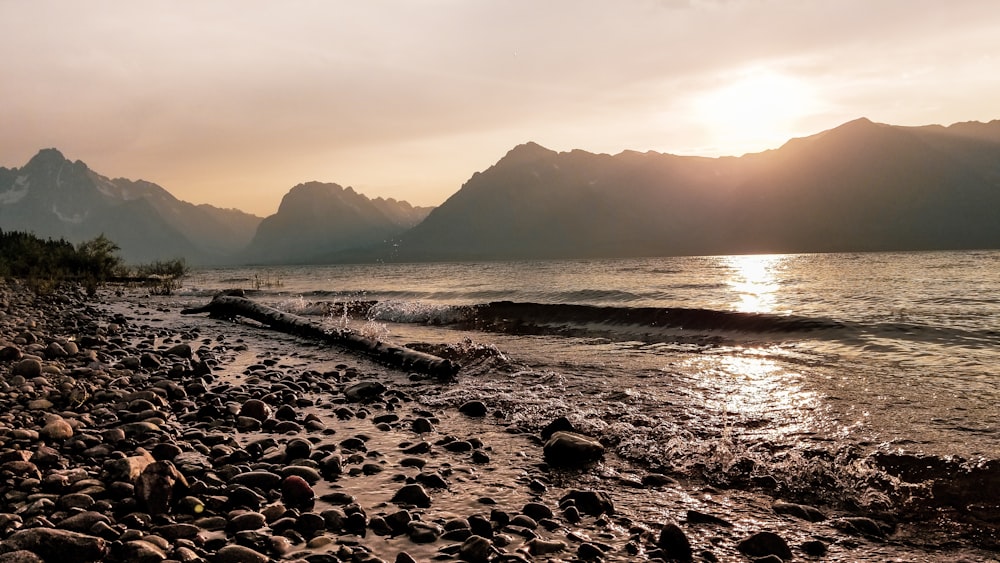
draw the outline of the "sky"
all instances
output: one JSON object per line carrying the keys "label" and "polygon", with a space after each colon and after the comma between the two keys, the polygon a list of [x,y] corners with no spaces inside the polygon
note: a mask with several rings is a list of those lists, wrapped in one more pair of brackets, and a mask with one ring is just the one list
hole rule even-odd
{"label": "sky", "polygon": [[515,146],[532,140],[558,152],[577,149],[610,154],[631,150],[710,156],[735,155],[776,148],[791,138],[817,133],[860,117],[902,126],[1000,120],[1000,2],[993,0],[288,0],[58,0],[0,0],[0,167],[21,167],[41,148],[53,147],[106,176],[154,181],[181,199],[270,216],[292,185],[314,180],[350,186],[370,197],[391,197],[419,205],[439,205],[476,172],[488,168]]}

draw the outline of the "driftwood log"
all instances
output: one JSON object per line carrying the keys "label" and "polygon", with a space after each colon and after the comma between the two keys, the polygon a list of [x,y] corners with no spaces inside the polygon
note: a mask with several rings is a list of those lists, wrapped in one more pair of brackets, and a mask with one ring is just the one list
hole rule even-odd
{"label": "driftwood log", "polygon": [[297,315],[286,313],[258,303],[244,297],[219,295],[206,305],[182,310],[181,314],[209,313],[213,317],[229,318],[244,317],[255,320],[275,330],[337,345],[363,354],[390,366],[428,374],[443,378],[453,377],[461,367],[450,360],[400,346],[385,343],[369,338],[349,329],[325,329]]}

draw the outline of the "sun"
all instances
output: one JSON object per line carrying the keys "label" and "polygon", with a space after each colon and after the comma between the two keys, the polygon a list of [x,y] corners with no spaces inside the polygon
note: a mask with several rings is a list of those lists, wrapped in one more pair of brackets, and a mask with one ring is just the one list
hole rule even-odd
{"label": "sun", "polygon": [[723,84],[697,97],[694,103],[695,118],[705,127],[714,144],[722,150],[730,150],[729,154],[764,150],[778,146],[797,134],[801,119],[817,112],[818,102],[816,95],[806,83],[788,75],[766,70],[743,71],[725,79]]}

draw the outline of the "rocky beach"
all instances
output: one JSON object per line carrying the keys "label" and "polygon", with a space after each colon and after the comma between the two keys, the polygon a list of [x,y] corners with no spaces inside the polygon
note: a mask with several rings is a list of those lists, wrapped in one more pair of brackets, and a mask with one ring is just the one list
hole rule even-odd
{"label": "rocky beach", "polygon": [[[93,297],[71,286],[40,296],[15,282],[3,284],[0,297],[0,562],[160,561],[246,563],[271,561],[350,562],[468,561],[756,561],[996,561],[996,537],[925,519],[911,523],[895,512],[874,513],[785,501],[767,495],[767,482],[726,490],[666,467],[643,467],[618,459],[600,440],[575,428],[571,412],[542,428],[520,426],[495,405],[472,396],[451,407],[433,399],[448,392],[450,380],[385,366],[337,347],[267,330],[254,323],[188,316],[134,288],[103,288]],[[940,536],[927,532],[946,525]]]}

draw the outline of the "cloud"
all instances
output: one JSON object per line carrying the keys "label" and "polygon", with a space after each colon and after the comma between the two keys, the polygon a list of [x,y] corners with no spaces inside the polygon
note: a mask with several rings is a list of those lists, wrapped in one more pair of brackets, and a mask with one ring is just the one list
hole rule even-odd
{"label": "cloud", "polygon": [[0,20],[8,24],[0,40],[0,74],[6,78],[0,97],[0,119],[13,134],[0,139],[6,165],[21,165],[41,146],[57,146],[108,174],[146,177],[191,200],[236,204],[249,193],[270,194],[272,210],[288,187],[306,178],[348,183],[340,175],[350,175],[373,190],[421,191],[419,203],[440,202],[476,169],[499,158],[511,145],[531,139],[565,150],[576,147],[611,152],[627,148],[684,151],[726,147],[691,114],[691,100],[715,92],[751,68],[806,82],[821,100],[816,114],[800,122],[804,134],[862,115],[901,122],[991,119],[1000,90],[995,74],[1000,6],[991,0],[958,0],[945,5],[927,0],[742,0],[530,1],[398,0],[347,1],[81,2],[0,2]]}

